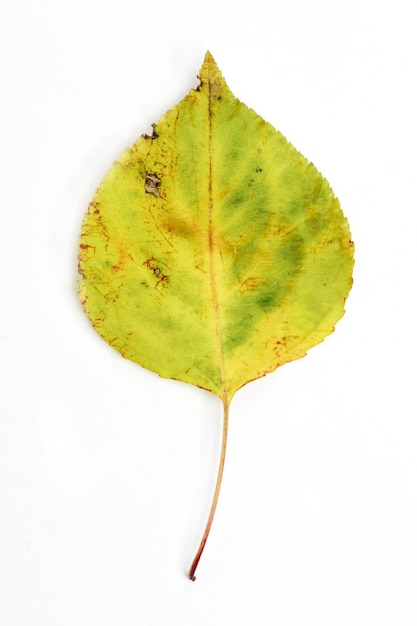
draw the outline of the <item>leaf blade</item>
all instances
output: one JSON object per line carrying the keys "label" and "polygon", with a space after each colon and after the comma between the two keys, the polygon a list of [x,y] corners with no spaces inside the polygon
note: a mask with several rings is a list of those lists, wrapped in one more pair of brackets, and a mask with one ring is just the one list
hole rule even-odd
{"label": "leaf blade", "polygon": [[232,95],[211,56],[208,52],[199,75],[201,84],[156,123],[152,137],[142,136],[113,166],[97,192],[83,225],[80,255],[80,295],[86,311],[99,333],[126,357],[166,377],[175,378],[210,390],[227,403],[240,387],[287,362],[299,358],[331,332],[344,311],[344,303],[352,283],[353,247],[347,222],[327,181],[280,133]]}

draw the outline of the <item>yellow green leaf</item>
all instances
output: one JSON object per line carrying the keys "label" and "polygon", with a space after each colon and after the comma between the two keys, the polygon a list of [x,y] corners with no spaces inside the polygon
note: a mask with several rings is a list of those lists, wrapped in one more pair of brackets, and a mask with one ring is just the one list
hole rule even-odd
{"label": "yellow green leaf", "polygon": [[207,53],[199,75],[201,84],[153,125],[153,135],[143,135],[115,161],[92,200],[82,228],[79,263],[81,272],[80,297],[87,314],[99,334],[123,356],[167,378],[180,380],[203,388],[219,396],[224,406],[225,426],[217,493],[223,468],[229,403],[238,388],[290,361],[299,358],[333,331],[335,324],[344,313],[344,303],[352,284],[353,250],[348,224],[326,179],[277,131],[230,92],[211,54]]}

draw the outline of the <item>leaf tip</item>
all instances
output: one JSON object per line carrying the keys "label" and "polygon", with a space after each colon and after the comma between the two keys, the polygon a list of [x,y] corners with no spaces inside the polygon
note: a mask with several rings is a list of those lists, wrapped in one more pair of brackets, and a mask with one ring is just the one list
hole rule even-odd
{"label": "leaf tip", "polygon": [[201,85],[207,84],[212,81],[224,82],[223,78],[216,62],[213,56],[210,51],[207,51],[204,58],[203,63],[199,72],[198,77],[200,79]]}
{"label": "leaf tip", "polygon": [[215,63],[214,57],[213,56],[209,50],[207,50],[205,54],[204,61],[203,63],[209,62],[213,62]]}

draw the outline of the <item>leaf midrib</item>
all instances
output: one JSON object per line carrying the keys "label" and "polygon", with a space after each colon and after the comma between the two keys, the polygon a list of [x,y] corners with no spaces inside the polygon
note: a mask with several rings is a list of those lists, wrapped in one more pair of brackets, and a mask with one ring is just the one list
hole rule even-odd
{"label": "leaf midrib", "polygon": [[208,243],[210,280],[214,317],[219,364],[221,379],[222,394],[221,398],[225,407],[228,403],[228,398],[223,351],[223,347],[221,331],[219,303],[215,269],[214,246],[214,227],[213,222],[214,208],[213,204],[212,165],[212,116],[213,112],[212,107],[212,82],[208,71],[208,145],[209,165],[208,188],[209,203],[208,228]]}

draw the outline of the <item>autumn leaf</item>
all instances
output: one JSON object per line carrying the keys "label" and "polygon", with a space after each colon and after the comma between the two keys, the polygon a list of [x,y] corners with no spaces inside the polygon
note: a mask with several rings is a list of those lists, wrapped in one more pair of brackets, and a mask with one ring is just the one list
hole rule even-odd
{"label": "autumn leaf", "polygon": [[224,406],[224,425],[221,457],[214,499],[203,538],[189,573],[192,580],[206,541],[217,504],[225,458],[229,408],[232,397],[244,384],[302,356],[334,330],[334,325],[344,313],[344,303],[352,284],[353,248],[348,224],[326,179],[280,133],[230,92],[211,54],[207,52],[199,76],[201,84],[153,125],[153,134],[141,136],[111,167],[93,198],[83,224],[79,255],[80,299],[97,332],[123,356],[163,376],[196,385],[219,396]]}

